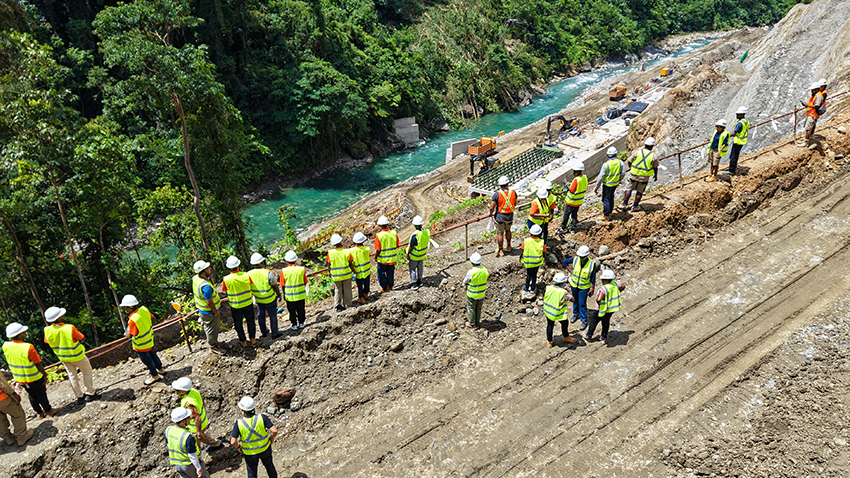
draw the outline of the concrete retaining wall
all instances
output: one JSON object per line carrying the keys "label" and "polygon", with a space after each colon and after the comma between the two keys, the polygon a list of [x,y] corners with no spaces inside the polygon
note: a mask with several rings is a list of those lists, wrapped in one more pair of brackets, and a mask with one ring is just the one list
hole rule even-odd
{"label": "concrete retaining wall", "polygon": [[446,163],[447,164],[453,159],[459,155],[467,153],[469,146],[477,142],[479,140],[476,138],[472,138],[451,143],[450,147],[447,148]]}

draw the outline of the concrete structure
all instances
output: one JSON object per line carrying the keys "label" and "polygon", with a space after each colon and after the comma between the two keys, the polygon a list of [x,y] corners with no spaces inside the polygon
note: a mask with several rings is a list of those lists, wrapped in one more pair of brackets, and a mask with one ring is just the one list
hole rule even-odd
{"label": "concrete structure", "polygon": [[462,154],[466,154],[469,146],[477,142],[479,140],[476,138],[471,138],[451,143],[450,147],[447,148],[446,159],[446,165],[453,159]]}
{"label": "concrete structure", "polygon": [[406,118],[395,119],[393,130],[392,132],[401,138],[406,147],[416,146],[419,142],[419,127],[417,123],[415,117],[406,117]]}

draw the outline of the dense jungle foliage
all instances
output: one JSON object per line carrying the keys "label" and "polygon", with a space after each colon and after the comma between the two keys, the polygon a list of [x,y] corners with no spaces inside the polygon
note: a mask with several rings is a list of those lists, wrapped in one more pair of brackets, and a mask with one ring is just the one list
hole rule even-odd
{"label": "dense jungle foliage", "polygon": [[[394,118],[408,116],[460,125],[466,111],[495,111],[514,108],[518,91],[538,79],[571,71],[588,61],[635,51],[668,34],[774,23],[796,2],[787,0],[145,0],[121,3],[110,0],[0,0],[0,158],[3,164],[0,188],[0,322],[19,321],[33,327],[32,342],[41,343],[42,310],[51,304],[66,307],[91,346],[124,333],[115,300],[131,292],[160,315],[171,297],[189,289],[190,264],[200,257],[212,260],[220,274],[224,256],[234,253],[247,263],[250,247],[237,193],[248,185],[310,168],[338,150],[360,157],[383,139]],[[168,247],[171,257],[156,254]]]}

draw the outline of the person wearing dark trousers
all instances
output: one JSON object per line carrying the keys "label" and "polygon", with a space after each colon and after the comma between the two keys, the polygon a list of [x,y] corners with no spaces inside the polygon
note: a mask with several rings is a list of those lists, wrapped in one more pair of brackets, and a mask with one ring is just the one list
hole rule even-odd
{"label": "person wearing dark trousers", "polygon": [[585,330],[587,326],[587,299],[588,295],[593,293],[596,274],[598,267],[598,263],[589,258],[590,251],[588,246],[582,245],[578,249],[575,257],[570,257],[563,260],[562,264],[565,268],[572,267],[572,273],[569,279],[574,304],[573,309],[573,315],[569,322],[574,323],[580,319],[581,323],[580,330]]}
{"label": "person wearing dark trousers", "polygon": [[578,212],[584,200],[588,185],[587,177],[584,173],[584,163],[578,163],[573,168],[574,179],[570,184],[566,191],[566,197],[564,213],[559,233],[569,232],[575,234],[578,224]]}
{"label": "person wearing dark trousers", "polygon": [[610,220],[615,206],[615,193],[624,176],[625,170],[625,165],[623,161],[617,158],[619,153],[614,146],[608,148],[607,152],[608,160],[603,166],[598,175],[594,191],[598,196],[600,185],[602,189],[603,216],[606,220]]}
{"label": "person wearing dark trousers", "polygon": [[232,317],[240,345],[244,348],[248,346],[242,322],[246,322],[249,338],[252,345],[256,343],[256,326],[254,314],[252,287],[252,280],[248,274],[237,269],[242,262],[234,256],[229,256],[226,261],[226,267],[232,270],[223,280],[222,291],[227,294],[231,309]]}
{"label": "person wearing dark trousers", "polygon": [[[595,300],[590,301],[588,319],[588,327],[586,332],[583,337],[588,342],[599,339],[604,344],[608,344],[610,321],[613,314],[621,309],[621,303],[620,294],[626,287],[621,283],[614,281],[615,275],[613,270],[607,269],[602,272],[601,277],[602,286],[597,292]],[[601,323],[601,335],[597,338],[593,337],[596,326]]]}
{"label": "person wearing dark trousers", "polygon": [[272,339],[278,339],[282,334],[279,330],[277,311],[277,303],[282,296],[279,288],[277,275],[272,271],[267,269],[265,263],[265,257],[258,253],[253,253],[249,261],[255,268],[249,271],[248,274],[251,279],[252,293],[257,306],[257,318],[262,335],[265,336],[269,333],[266,327],[266,315],[269,319],[270,330]]}
{"label": "person wearing dark trousers", "polygon": [[2,347],[5,358],[14,379],[27,390],[30,403],[39,418],[52,417],[60,411],[53,408],[49,402],[46,389],[46,373],[40,357],[33,345],[24,342],[27,336],[28,327],[16,322],[7,325],[6,334],[10,341],[5,342]]}
{"label": "person wearing dark trousers", "polygon": [[543,239],[539,237],[542,233],[542,227],[537,224],[533,224],[530,230],[531,237],[526,238],[522,245],[522,253],[520,260],[526,269],[526,280],[523,289],[525,292],[536,293],[537,276],[539,269],[544,263],[544,255],[546,248]]}
{"label": "person wearing dark trousers", "polygon": [[294,330],[303,329],[306,325],[306,316],[305,307],[306,299],[309,293],[309,287],[305,267],[295,265],[299,256],[291,250],[286,252],[284,259],[288,265],[281,272],[280,284],[282,288],[291,324],[290,330]]}
{"label": "person wearing dark trousers", "polygon": [[148,368],[150,376],[143,384],[150,385],[161,379],[165,372],[163,365],[154,350],[153,316],[147,308],[139,305],[137,298],[132,295],[125,295],[120,304],[127,314],[129,318],[126,334],[131,337],[131,344],[141,360]]}
{"label": "person wearing dark trousers", "polygon": [[388,218],[384,216],[380,216],[376,224],[383,229],[376,234],[375,247],[376,260],[378,264],[378,282],[383,292],[389,292],[393,290],[394,284],[394,275],[400,243],[396,231],[389,229],[389,222]]}
{"label": "person wearing dark trousers", "polygon": [[354,261],[355,280],[358,290],[358,303],[363,304],[368,300],[370,291],[371,268],[369,247],[365,245],[367,238],[362,232],[356,232],[353,237],[353,241],[355,245],[351,250],[351,254]]}
{"label": "person wearing dark trousers", "polygon": [[547,286],[544,295],[543,309],[547,322],[546,334],[547,346],[550,348],[554,346],[553,337],[554,328],[556,322],[560,322],[562,335],[562,343],[566,344],[578,342],[577,340],[569,335],[568,328],[569,323],[566,319],[567,304],[571,299],[567,291],[564,286],[568,280],[566,274],[558,272],[553,278],[554,284]]}
{"label": "person wearing dark trousers", "polygon": [[243,454],[247,470],[248,478],[257,478],[259,465],[261,461],[269,478],[277,478],[278,476],[273,460],[271,447],[279,430],[265,414],[255,414],[256,403],[251,397],[245,396],[238,403],[238,407],[241,411],[242,417],[236,421],[232,430],[230,442],[233,447]]}
{"label": "person wearing dark trousers", "polygon": [[746,106],[741,106],[736,112],[737,121],[733,130],[732,137],[732,146],[729,155],[729,166],[727,172],[732,175],[737,174],[737,165],[741,149],[748,143],[748,134],[750,127],[750,122],[745,117],[748,111]]}

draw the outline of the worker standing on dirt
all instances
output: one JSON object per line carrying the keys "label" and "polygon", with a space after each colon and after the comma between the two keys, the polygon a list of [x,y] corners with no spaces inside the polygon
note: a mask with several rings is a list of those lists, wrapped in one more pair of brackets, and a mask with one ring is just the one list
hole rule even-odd
{"label": "worker standing on dirt", "polygon": [[57,357],[62,363],[68,374],[69,383],[78,403],[90,402],[100,398],[95,389],[92,378],[93,373],[91,365],[85,354],[85,348],[81,342],[86,338],[74,325],[61,323],[60,319],[65,318],[66,308],[50,307],[44,313],[46,321],[52,324],[44,329],[44,341],[54,352]]}
{"label": "worker standing on dirt", "polygon": [[551,214],[549,198],[549,193],[544,187],[540,187],[536,192],[536,197],[532,202],[530,207],[529,216],[526,223],[528,228],[530,229],[535,225],[540,226],[542,235],[545,243],[546,233],[546,229],[548,229],[548,221]]}
{"label": "worker standing on dirt", "polygon": [[549,181],[544,179],[542,186],[547,192],[547,200],[549,212],[549,216],[545,219],[542,227],[543,231],[542,236],[545,244],[548,239],[549,225],[554,217],[557,209],[557,199],[552,190],[553,184]]}
{"label": "worker standing on dirt", "polygon": [[231,445],[243,454],[249,478],[257,478],[259,464],[261,461],[269,478],[277,478],[278,476],[273,460],[271,447],[279,430],[265,414],[255,414],[256,403],[251,397],[245,396],[238,402],[237,406],[241,410],[242,418],[236,421],[232,429],[230,441]]}
{"label": "worker standing on dirt", "polygon": [[730,134],[725,130],[726,126],[726,119],[719,119],[715,124],[716,131],[709,143],[707,151],[710,167],[709,174],[704,181],[709,182],[715,182],[718,173],[720,161],[727,153],[729,144]]}
{"label": "worker standing on dirt", "polygon": [[616,190],[623,178],[625,171],[625,165],[622,160],[617,158],[619,153],[614,146],[608,148],[607,153],[608,161],[604,163],[597,178],[594,193],[599,194],[600,185],[602,189],[603,216],[606,221],[610,221],[615,204],[615,196]]}
{"label": "worker standing on dirt", "polygon": [[129,319],[127,330],[127,335],[131,336],[131,344],[142,362],[147,366],[150,376],[144,381],[144,385],[150,385],[164,377],[165,371],[161,361],[154,350],[153,315],[145,306],[139,306],[139,302],[134,295],[125,295],[122,299],[120,305],[128,315]]}
{"label": "worker standing on dirt", "polygon": [[193,383],[189,377],[182,377],[172,383],[172,387],[177,393],[180,398],[180,406],[185,408],[191,412],[192,421],[189,422],[186,428],[192,433],[196,434],[198,441],[208,446],[208,451],[223,447],[222,441],[212,437],[209,433],[209,423],[203,399],[197,389],[195,389]]}
{"label": "worker standing on dirt", "polygon": [[467,273],[463,282],[466,286],[467,296],[467,306],[468,318],[467,327],[472,328],[478,328],[481,320],[484,299],[486,291],[486,286],[489,275],[488,270],[481,265],[482,259],[481,255],[476,252],[471,255],[468,260],[474,265]]}
{"label": "worker standing on dirt", "polygon": [[283,290],[284,299],[286,303],[291,324],[290,329],[294,331],[305,327],[306,321],[306,315],[305,306],[309,291],[309,287],[305,268],[297,265],[298,255],[291,250],[286,252],[284,259],[287,263],[287,267],[282,270],[280,282]]}
{"label": "worker standing on dirt", "polygon": [[540,237],[542,233],[542,227],[537,224],[532,224],[530,231],[531,236],[525,239],[522,246],[522,253],[520,260],[526,269],[526,279],[522,290],[529,293],[536,293],[537,276],[539,269],[544,263],[544,254],[546,250],[545,242]]}
{"label": "worker standing on dirt", "polygon": [[375,244],[376,261],[378,264],[378,282],[383,292],[389,292],[393,290],[394,282],[395,265],[397,261],[398,250],[401,246],[396,231],[389,229],[389,222],[388,217],[381,215],[376,224],[383,229],[376,235]]}
{"label": "worker standing on dirt", "polygon": [[[601,274],[602,287],[600,287],[595,296],[588,300],[588,328],[583,337],[587,342],[599,340],[604,344],[608,344],[608,338],[610,322],[611,318],[615,312],[619,311],[621,307],[620,293],[625,290],[625,286],[621,282],[614,281],[615,275],[612,269],[606,269]],[[594,338],[593,334],[598,323],[602,323],[600,336]]]}
{"label": "worker standing on dirt", "polygon": [[639,204],[648,184],[650,177],[653,177],[653,181],[657,181],[657,171],[659,164],[652,151],[656,143],[654,137],[650,137],[645,140],[644,148],[639,149],[634,151],[627,160],[626,164],[630,169],[630,183],[629,188],[625,191],[621,209],[626,211],[629,207],[629,202],[632,191],[635,191],[635,199],[632,207],[632,211],[640,211],[641,208]]}
{"label": "worker standing on dirt", "polygon": [[342,237],[337,234],[333,234],[330,239],[330,243],[332,248],[328,250],[326,259],[330,268],[330,273],[335,289],[333,305],[338,312],[343,310],[352,303],[352,279],[354,275],[353,257],[350,250],[342,248]]}
{"label": "worker standing on dirt", "polygon": [[553,339],[554,326],[556,322],[561,322],[562,342],[565,344],[578,342],[568,334],[568,323],[566,315],[567,305],[570,298],[564,286],[567,281],[567,277],[564,273],[558,272],[553,278],[553,284],[547,286],[544,295],[543,308],[547,323],[546,333],[547,345],[550,348],[554,346]]}
{"label": "worker standing on dirt", "polygon": [[[247,273],[251,280],[251,288],[253,297],[257,304],[257,319],[261,332],[266,330],[265,319],[267,315],[269,319],[270,330],[272,339],[278,339],[282,334],[279,330],[277,311],[277,302],[282,296],[279,288],[277,274],[266,268],[265,259],[260,253],[253,253],[250,259],[250,264],[256,267]],[[267,332],[262,332],[263,337],[267,335]]]}
{"label": "worker standing on dirt", "polygon": [[729,166],[727,172],[731,175],[735,175],[737,171],[737,165],[741,149],[748,143],[748,134],[750,127],[750,122],[745,117],[748,111],[746,106],[740,106],[736,112],[737,121],[733,130],[732,145],[729,155]]}
{"label": "worker standing on dirt", "polygon": [[15,322],[8,325],[6,329],[6,334],[10,341],[5,342],[2,347],[5,358],[15,381],[27,390],[30,403],[39,418],[52,417],[60,411],[51,407],[49,402],[46,389],[46,372],[39,355],[32,344],[24,342],[29,328],[19,323]]}
{"label": "worker standing on dirt", "polygon": [[825,85],[822,90],[820,81],[810,85],[811,96],[808,102],[801,102],[806,109],[807,116],[804,127],[805,129],[805,138],[807,143],[810,141],[814,133],[817,121],[820,115],[825,114]]}
{"label": "worker standing on dirt", "polygon": [[586,194],[588,183],[587,177],[584,173],[584,163],[578,163],[573,168],[574,178],[567,190],[566,195],[565,208],[561,226],[558,233],[562,234],[566,231],[575,234],[578,223],[578,212],[584,200]]}
{"label": "worker standing on dirt", "polygon": [[[512,233],[511,229],[514,213],[516,209],[517,197],[517,193],[509,188],[509,178],[506,176],[501,176],[498,181],[500,189],[492,196],[489,214],[494,217],[496,225],[498,247],[495,256],[500,257],[512,251],[511,241],[512,239]],[[505,246],[503,250],[503,241],[505,241]]]}
{"label": "worker standing on dirt", "polygon": [[[0,376],[0,433],[6,444],[11,446],[16,443],[20,446],[24,446],[34,434],[34,430],[28,430],[26,423],[26,416],[21,404],[21,397],[14,390],[4,377]],[[14,435],[10,429],[10,420],[14,430]]]}
{"label": "worker standing on dirt", "polygon": [[218,343],[218,337],[221,327],[219,307],[220,309],[220,298],[217,292],[209,280],[212,274],[211,264],[202,260],[200,260],[194,263],[193,268],[196,274],[193,278],[192,285],[192,289],[194,294],[195,304],[198,309],[201,321],[203,325],[207,341],[211,348],[212,352],[220,355],[225,352]]}
{"label": "worker standing on dirt", "polygon": [[[232,318],[237,334],[240,345],[244,348],[248,345],[243,327],[243,321],[247,324],[248,338],[252,345],[256,344],[256,326],[254,314],[252,287],[252,280],[248,274],[238,270],[241,262],[237,257],[230,255],[226,261],[226,267],[232,271],[224,278],[222,284],[222,292],[227,294],[232,314]],[[267,329],[262,331],[264,335],[268,333]],[[266,328],[264,323],[262,329]]]}
{"label": "worker standing on dirt", "polygon": [[181,478],[211,478],[201,457],[195,436],[189,429],[192,418],[192,412],[182,406],[171,411],[171,421],[175,424],[166,428],[165,435],[169,457],[169,461]]}
{"label": "worker standing on dirt", "polygon": [[370,261],[370,251],[369,247],[365,245],[367,238],[362,232],[356,232],[353,237],[353,241],[355,245],[350,251],[354,262],[355,281],[358,289],[358,303],[363,304],[368,300],[370,289],[371,266]]}
{"label": "worker standing on dirt", "polygon": [[418,215],[413,218],[412,223],[416,231],[410,238],[406,253],[408,259],[409,269],[412,284],[410,289],[417,290],[422,287],[422,279],[424,270],[423,263],[426,257],[430,243],[430,231],[427,229],[423,229],[424,220]]}
{"label": "worker standing on dirt", "polygon": [[572,273],[569,279],[574,304],[573,307],[573,315],[569,322],[574,323],[580,318],[581,322],[580,331],[586,330],[587,325],[587,302],[588,294],[593,294],[596,274],[599,266],[597,262],[589,258],[590,251],[589,246],[583,245],[578,248],[575,257],[570,257],[563,260],[562,264],[565,268],[572,267]]}

